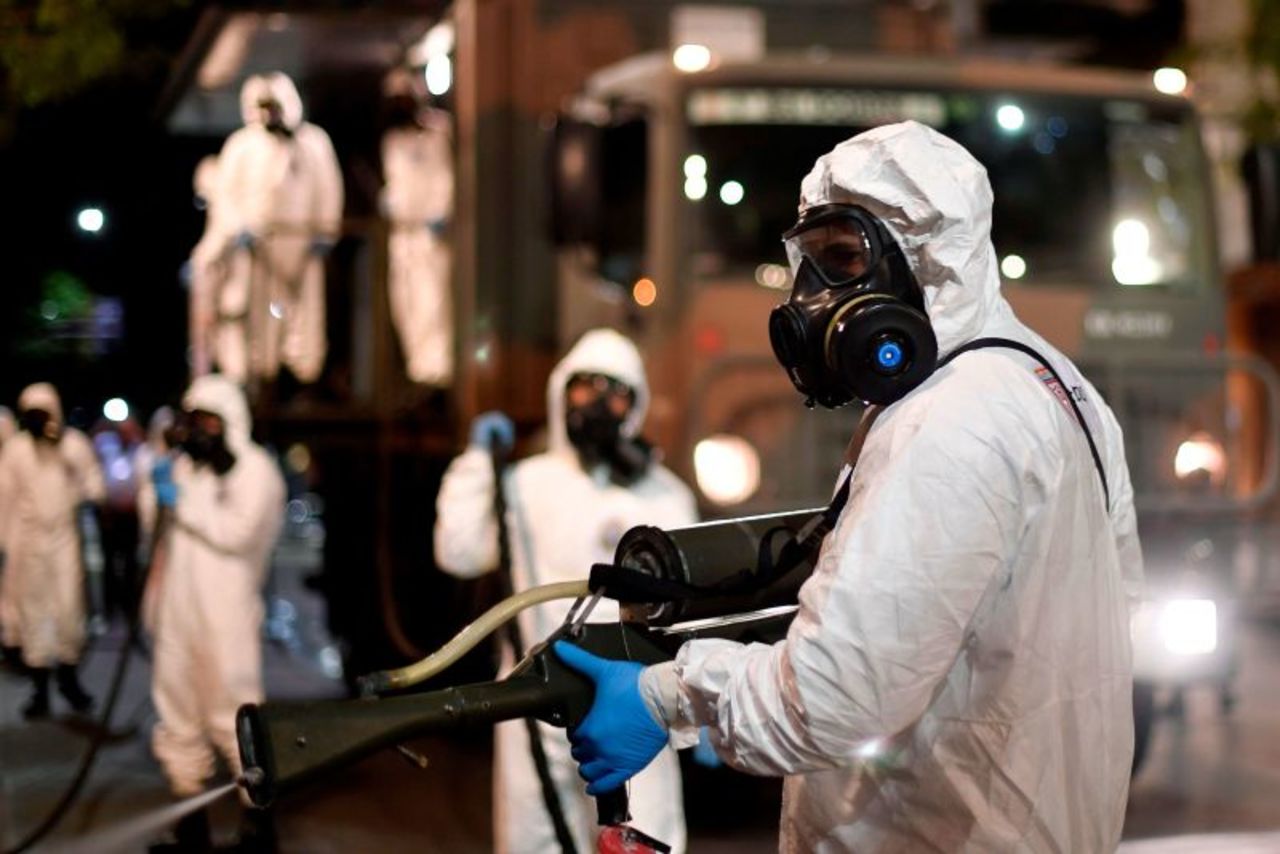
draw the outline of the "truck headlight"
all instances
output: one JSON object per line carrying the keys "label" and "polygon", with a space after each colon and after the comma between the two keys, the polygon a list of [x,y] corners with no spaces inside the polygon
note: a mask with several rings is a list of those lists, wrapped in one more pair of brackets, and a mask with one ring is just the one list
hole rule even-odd
{"label": "truck headlight", "polygon": [[751,497],[759,487],[761,474],[759,456],[755,448],[743,438],[727,434],[718,434],[699,441],[694,450],[694,467],[698,485],[703,494],[714,503],[723,506],[730,506],[741,503]]}
{"label": "truck headlight", "polygon": [[1214,601],[1207,599],[1175,599],[1163,603],[1160,607],[1157,622],[1159,636],[1165,648],[1171,653],[1182,655],[1202,655],[1214,652],[1218,644],[1218,632],[1217,609]]}

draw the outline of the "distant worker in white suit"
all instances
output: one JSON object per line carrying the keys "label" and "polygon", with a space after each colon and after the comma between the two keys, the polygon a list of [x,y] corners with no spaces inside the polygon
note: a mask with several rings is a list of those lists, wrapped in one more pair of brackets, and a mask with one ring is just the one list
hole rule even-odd
{"label": "distant worker in white suit", "polygon": [[35,383],[22,391],[18,404],[22,431],[5,443],[0,455],[0,553],[4,554],[4,591],[0,609],[5,647],[21,647],[23,662],[32,681],[33,693],[22,712],[30,720],[50,715],[49,683],[54,674],[60,692],[75,711],[86,711],[93,701],[78,682],[77,669],[85,638],[84,574],[77,514],[82,502],[103,502],[106,487],[92,444],[83,433],[65,426],[59,393],[49,383]]}
{"label": "distant worker in white suit", "polygon": [[283,365],[302,383],[312,383],[320,376],[326,353],[325,258],[340,236],[343,205],[343,181],[335,153],[326,131],[303,120],[303,105],[291,79],[279,72],[248,78],[241,91],[241,107],[245,126],[231,135],[219,155],[217,190],[211,202],[224,243],[230,250],[228,277],[216,301],[218,320],[216,359],[221,372],[240,382],[250,378],[273,381]]}
{"label": "distant worker in white suit", "polygon": [[414,77],[400,69],[389,76],[385,86],[388,126],[382,141],[382,159],[385,182],[381,203],[389,224],[389,295],[392,315],[405,357],[407,375],[413,382],[436,387],[449,386],[453,369],[453,334],[451,286],[452,249],[447,235],[453,208],[454,182],[451,121],[447,113],[427,106]]}

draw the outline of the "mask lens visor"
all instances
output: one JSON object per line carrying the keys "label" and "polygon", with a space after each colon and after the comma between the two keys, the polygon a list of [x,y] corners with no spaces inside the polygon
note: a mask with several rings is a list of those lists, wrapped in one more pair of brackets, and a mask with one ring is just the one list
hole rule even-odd
{"label": "mask lens visor", "polygon": [[861,224],[853,219],[837,218],[821,222],[785,240],[788,259],[794,276],[798,271],[801,260],[806,257],[812,261],[829,286],[836,287],[849,284],[863,277],[874,265],[870,241]]}

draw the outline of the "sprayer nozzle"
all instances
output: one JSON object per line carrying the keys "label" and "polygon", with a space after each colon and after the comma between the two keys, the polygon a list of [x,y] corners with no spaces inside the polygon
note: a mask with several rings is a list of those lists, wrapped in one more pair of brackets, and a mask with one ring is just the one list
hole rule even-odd
{"label": "sprayer nozzle", "polygon": [[265,772],[261,768],[255,767],[247,767],[236,780],[237,785],[250,790],[263,784],[266,778]]}
{"label": "sprayer nozzle", "polygon": [[357,678],[357,684],[360,697],[376,697],[390,688],[391,684],[386,672],[377,672]]}

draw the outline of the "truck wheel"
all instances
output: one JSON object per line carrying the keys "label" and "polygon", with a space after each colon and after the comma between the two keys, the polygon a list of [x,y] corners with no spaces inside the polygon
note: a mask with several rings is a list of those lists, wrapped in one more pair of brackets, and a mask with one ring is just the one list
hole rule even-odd
{"label": "truck wheel", "polygon": [[1131,775],[1136,775],[1145,760],[1155,716],[1155,695],[1154,686],[1148,683],[1135,682],[1133,690],[1134,740],[1134,751]]}

